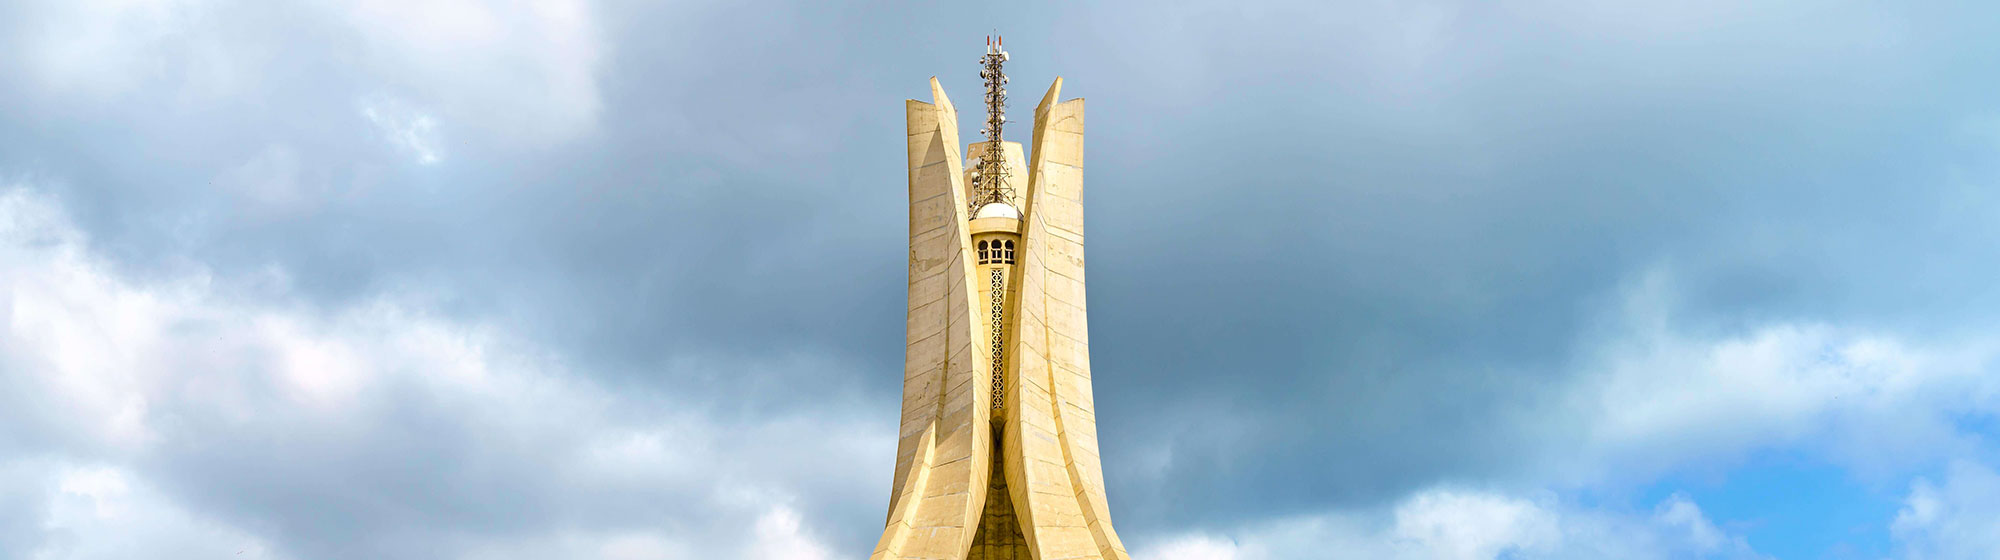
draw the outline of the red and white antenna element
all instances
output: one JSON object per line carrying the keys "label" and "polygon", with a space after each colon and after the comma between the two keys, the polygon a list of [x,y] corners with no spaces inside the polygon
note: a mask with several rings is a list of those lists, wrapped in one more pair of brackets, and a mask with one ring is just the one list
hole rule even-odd
{"label": "red and white antenna element", "polygon": [[987,36],[987,51],[980,61],[982,66],[980,73],[986,85],[985,100],[988,119],[982,131],[987,139],[984,152],[980,157],[973,176],[973,194],[970,204],[974,211],[986,204],[996,202],[1013,203],[1014,193],[1007,180],[1008,172],[1005,162],[1002,131],[1005,123],[1006,92],[1005,87],[1008,80],[1003,71],[1003,65],[1009,54],[1003,49],[1001,36]]}

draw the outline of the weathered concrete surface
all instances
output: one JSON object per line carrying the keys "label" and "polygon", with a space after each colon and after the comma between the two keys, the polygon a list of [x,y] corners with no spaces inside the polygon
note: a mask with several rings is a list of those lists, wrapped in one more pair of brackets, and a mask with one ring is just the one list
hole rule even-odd
{"label": "weathered concrete surface", "polygon": [[[1026,188],[1015,185],[1022,216],[1015,262],[982,266],[973,262],[963,155],[957,149],[956,114],[932,79],[934,103],[908,102],[910,150],[911,249],[908,338],[902,431],[888,525],[872,558],[1014,560],[1104,559],[1130,560],[1110,521],[1098,451],[1088,355],[1082,216],[1083,99],[1057,102],[1062,81],[1058,78],[1037,108],[1031,152],[1025,155],[1018,145],[1003,145],[1010,169],[1026,168]],[[1002,324],[1001,355],[991,353],[992,323]],[[996,404],[990,372],[997,358],[1003,378]],[[992,318],[994,285],[1004,292],[1001,315]],[[981,236],[1005,235],[986,225]],[[1005,277],[1000,283],[987,279],[996,270]],[[1010,183],[1024,174],[1012,170]]]}
{"label": "weathered concrete surface", "polygon": [[970,545],[985,502],[991,464],[990,395],[984,382],[990,351],[974,339],[973,295],[967,212],[955,111],[935,79],[931,79],[934,103],[907,101],[910,205],[910,242],[905,383],[896,470],[886,528],[871,558],[962,558]]}

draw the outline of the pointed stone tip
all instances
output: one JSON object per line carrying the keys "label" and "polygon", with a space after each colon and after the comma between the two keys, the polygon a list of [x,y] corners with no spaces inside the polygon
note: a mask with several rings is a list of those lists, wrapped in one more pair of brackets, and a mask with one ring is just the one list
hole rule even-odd
{"label": "pointed stone tip", "polygon": [[1046,94],[1038,106],[1038,112],[1045,110],[1058,100],[1063,82],[1063,77],[1057,76]]}
{"label": "pointed stone tip", "polygon": [[941,85],[936,76],[930,78],[930,85],[932,92],[934,105],[935,104],[955,114],[955,110],[952,106]]}

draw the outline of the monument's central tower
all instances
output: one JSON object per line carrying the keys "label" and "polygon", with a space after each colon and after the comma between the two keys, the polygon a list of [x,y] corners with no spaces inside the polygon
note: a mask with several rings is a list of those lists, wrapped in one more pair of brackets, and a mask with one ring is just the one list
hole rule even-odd
{"label": "monument's central tower", "polygon": [[1082,202],[1083,99],[1057,102],[1062,80],[1058,77],[1036,110],[1030,151],[1003,139],[1007,52],[991,37],[980,67],[986,86],[984,140],[960,149],[956,112],[934,77],[931,82],[934,103],[907,101],[910,207],[910,247],[905,384],[897,461],[887,525],[871,559],[1055,560],[1088,558],[1130,560],[1109,519],[1096,439],[1085,316]]}

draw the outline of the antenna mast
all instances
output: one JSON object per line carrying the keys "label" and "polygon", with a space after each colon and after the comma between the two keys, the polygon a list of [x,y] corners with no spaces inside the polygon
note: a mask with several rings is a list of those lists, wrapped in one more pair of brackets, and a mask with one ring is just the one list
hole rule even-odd
{"label": "antenna mast", "polygon": [[985,150],[979,161],[973,182],[972,210],[976,210],[986,204],[996,202],[1012,203],[1014,191],[1007,183],[1008,171],[1005,161],[1002,131],[1005,120],[1006,93],[1005,86],[1008,80],[1001,68],[1009,56],[1002,46],[1000,36],[988,36],[986,53],[981,59],[982,68],[980,74],[986,85],[985,101],[987,110],[987,121],[983,131],[987,139]]}

